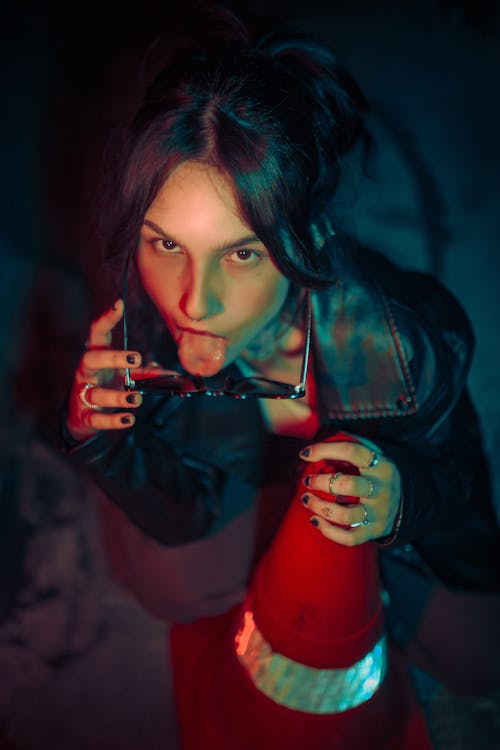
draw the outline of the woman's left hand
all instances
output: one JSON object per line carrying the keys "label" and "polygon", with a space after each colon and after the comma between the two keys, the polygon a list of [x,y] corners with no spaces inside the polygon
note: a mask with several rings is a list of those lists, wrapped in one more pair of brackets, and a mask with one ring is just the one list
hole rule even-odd
{"label": "woman's left hand", "polygon": [[[312,474],[306,476],[302,501],[315,515],[310,519],[327,538],[347,546],[353,546],[388,535],[393,531],[398,515],[401,496],[401,476],[395,464],[384,456],[371,442],[368,447],[364,438],[355,438],[363,442],[327,442],[312,444],[299,455],[304,461],[311,462],[326,460],[347,462],[358,468],[360,475],[356,476],[338,473]],[[359,503],[346,505],[342,504],[343,496],[355,496],[360,498]],[[330,494],[332,501],[326,501],[314,494],[316,490]]]}

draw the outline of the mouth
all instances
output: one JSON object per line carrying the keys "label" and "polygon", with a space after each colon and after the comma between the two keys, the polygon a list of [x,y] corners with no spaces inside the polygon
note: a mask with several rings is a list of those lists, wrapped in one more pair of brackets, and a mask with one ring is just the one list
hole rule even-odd
{"label": "mouth", "polygon": [[178,327],[174,337],[177,345],[179,358],[183,367],[193,375],[200,375],[206,378],[214,375],[224,367],[229,340],[225,337],[220,336],[208,331],[202,331],[187,327]]}
{"label": "mouth", "polygon": [[215,339],[220,339],[228,343],[230,342],[226,337],[206,330],[201,330],[189,327],[176,325],[176,333],[175,337],[176,341],[184,333],[201,336],[204,336]]}

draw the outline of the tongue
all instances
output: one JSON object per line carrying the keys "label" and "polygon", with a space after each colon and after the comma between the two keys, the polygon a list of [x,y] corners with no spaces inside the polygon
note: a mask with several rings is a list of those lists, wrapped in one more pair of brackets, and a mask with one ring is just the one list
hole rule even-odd
{"label": "tongue", "polygon": [[199,334],[183,331],[178,342],[178,353],[181,364],[187,371],[194,375],[198,375],[209,377],[216,374],[224,365],[228,343],[226,339],[205,334]]}

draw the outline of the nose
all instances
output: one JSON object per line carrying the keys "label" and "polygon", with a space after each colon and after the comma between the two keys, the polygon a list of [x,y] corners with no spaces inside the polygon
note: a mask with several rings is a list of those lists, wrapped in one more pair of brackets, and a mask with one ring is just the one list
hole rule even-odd
{"label": "nose", "polygon": [[180,304],[182,312],[191,320],[195,322],[201,321],[214,315],[222,310],[222,304],[217,289],[218,285],[215,270],[208,268],[193,266],[186,270],[186,276],[183,293]]}

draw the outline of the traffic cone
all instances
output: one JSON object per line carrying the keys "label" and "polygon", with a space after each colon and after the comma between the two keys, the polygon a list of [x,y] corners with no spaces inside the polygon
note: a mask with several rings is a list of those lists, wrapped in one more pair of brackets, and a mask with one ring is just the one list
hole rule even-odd
{"label": "traffic cone", "polygon": [[[384,631],[381,592],[375,546],[370,542],[350,548],[328,540],[308,522],[308,512],[299,500],[304,491],[302,481],[274,540],[256,569],[245,602],[224,615],[174,627],[171,636],[177,714],[183,750],[310,750],[426,750],[431,748],[420,710],[415,701],[402,656],[388,644]],[[358,473],[354,466],[343,462],[322,461],[306,465],[302,479],[310,473]],[[336,434],[334,440],[354,440],[350,436]],[[352,497],[347,502],[359,501]]]}

